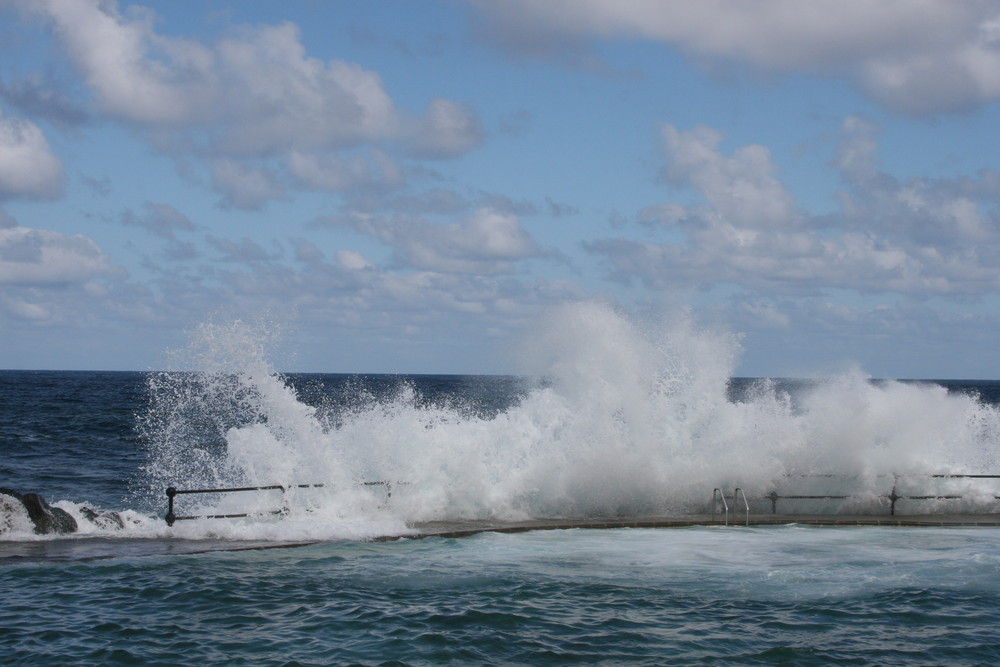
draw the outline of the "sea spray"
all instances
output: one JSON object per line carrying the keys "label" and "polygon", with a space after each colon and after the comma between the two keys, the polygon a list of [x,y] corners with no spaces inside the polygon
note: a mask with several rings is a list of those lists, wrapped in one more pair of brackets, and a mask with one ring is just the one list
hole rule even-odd
{"label": "sea spray", "polygon": [[[376,505],[370,497],[377,492],[358,484],[340,458],[342,451],[334,443],[335,427],[317,415],[317,408],[302,402],[287,380],[270,366],[267,344],[275,338],[266,326],[238,321],[226,324],[210,323],[198,327],[189,346],[173,355],[181,369],[151,374],[148,379],[149,404],[137,423],[150,452],[143,473],[138,494],[152,507],[163,506],[165,488],[214,489],[279,485],[287,489],[251,493],[211,493],[192,498],[187,504],[189,514],[247,514],[254,517],[284,516],[284,529],[258,525],[249,530],[245,522],[232,526],[215,525],[207,531],[212,535],[231,537],[329,536],[333,532],[357,534],[356,525],[366,518],[365,506]],[[204,527],[178,529],[184,534],[199,535]],[[305,527],[297,524],[303,513],[313,513]],[[304,494],[298,487],[305,484],[321,485]]]}
{"label": "sea spray", "polygon": [[[260,519],[213,526],[212,531],[242,536],[362,535],[420,520],[636,515],[708,511],[713,488],[741,488],[755,500],[755,511],[769,511],[767,493],[850,495],[826,504],[822,511],[886,511],[890,490],[926,486],[931,473],[993,473],[1000,414],[972,396],[950,394],[938,385],[873,381],[858,370],[792,390],[787,383],[762,379],[733,398],[730,383],[740,346],[735,336],[698,327],[686,313],[654,324],[636,322],[604,304],[586,303],[556,308],[524,342],[525,374],[535,382],[502,410],[483,413],[458,400],[431,400],[403,378],[389,392],[369,392],[358,378],[352,400],[305,402],[290,382],[269,365],[266,333],[240,322],[199,328],[185,358],[193,370],[150,375],[150,407],[139,423],[151,455],[142,482],[161,508],[164,488],[323,484],[321,489],[206,496],[192,504],[192,513],[259,512]],[[967,496],[959,509],[981,509],[992,502],[993,489],[962,479],[936,479],[933,494]],[[909,511],[931,511],[942,504],[931,500]]]}

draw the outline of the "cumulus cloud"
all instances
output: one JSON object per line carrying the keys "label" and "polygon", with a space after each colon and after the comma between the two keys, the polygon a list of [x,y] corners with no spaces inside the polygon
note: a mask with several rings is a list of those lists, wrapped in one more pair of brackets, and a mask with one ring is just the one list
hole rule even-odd
{"label": "cumulus cloud", "polygon": [[339,264],[344,268],[350,270],[358,270],[371,269],[374,265],[358,252],[346,249],[339,249],[336,254],[336,258]]}
{"label": "cumulus cloud", "polygon": [[908,248],[911,253],[928,257],[939,256],[942,262],[948,253],[964,253],[965,259],[952,258],[960,263],[974,258],[970,271],[978,266],[988,270],[993,268],[992,247],[1000,241],[1000,218],[996,207],[1000,202],[1000,173],[992,169],[981,170],[976,176],[950,179],[931,179],[913,178],[902,181],[878,169],[877,146],[873,138],[878,129],[869,122],[853,117],[842,123],[838,164],[844,179],[851,187],[839,194],[842,224],[854,230],[869,230]]}
{"label": "cumulus cloud", "polygon": [[[159,37],[153,30],[154,15],[150,11],[132,7],[128,18],[119,14],[116,5],[79,0],[45,0],[35,3],[21,3],[24,7],[50,19],[71,60],[95,95],[102,110],[141,124],[167,124],[187,122],[210,107],[215,97],[211,80],[206,77],[212,61],[212,53],[192,42]],[[153,50],[162,57],[149,57]]]}
{"label": "cumulus cloud", "polygon": [[0,200],[13,197],[52,198],[62,193],[63,181],[62,163],[50,150],[43,134],[39,128],[29,121],[17,118],[7,118],[0,114]]}
{"label": "cumulus cloud", "polygon": [[219,66],[211,71],[228,99],[217,111],[225,115],[228,125],[217,143],[225,152],[262,154],[289,149],[353,146],[366,141],[390,138],[397,132],[399,113],[383,86],[378,74],[352,63],[340,61],[323,62],[306,56],[297,26],[287,24],[246,29],[236,38],[227,39],[220,43],[216,52]]}
{"label": "cumulus cloud", "polygon": [[414,133],[415,139],[412,150],[417,156],[439,158],[453,157],[466,153],[482,141],[483,129],[477,116],[467,105],[444,99],[434,99],[428,104],[424,117],[418,120]]}
{"label": "cumulus cloud", "polygon": [[41,75],[34,73],[22,79],[10,82],[0,82],[0,97],[12,107],[27,116],[45,120],[60,128],[75,128],[89,122],[89,114],[65,94],[58,90],[60,84],[54,81],[44,79]]}
{"label": "cumulus cloud", "polygon": [[[394,265],[381,265],[360,252],[344,247],[334,250],[329,260],[317,246],[302,239],[289,239],[297,265],[273,261],[283,252],[271,252],[253,242],[233,243],[214,238],[213,245],[235,262],[216,264],[211,271],[195,268],[171,272],[158,287],[164,294],[164,302],[181,314],[185,308],[225,303],[229,313],[250,315],[264,311],[293,313],[296,320],[314,325],[338,327],[339,340],[362,331],[359,348],[397,333],[411,343],[418,335],[434,332],[434,337],[466,342],[482,338],[484,331],[507,332],[545,307],[565,300],[585,298],[582,288],[570,281],[537,279],[522,281],[507,275],[441,270],[423,270],[410,266],[404,272]],[[501,247],[492,252],[510,253]]]}
{"label": "cumulus cloud", "polygon": [[697,190],[706,203],[687,207],[671,201],[642,211],[639,219],[648,225],[658,225],[683,234],[681,242],[659,243],[607,238],[586,244],[587,249],[606,258],[621,281],[636,278],[656,289],[686,284],[708,286],[726,284],[791,293],[814,293],[834,289],[911,294],[975,294],[1000,289],[1000,258],[993,250],[1000,241],[1000,222],[995,211],[1000,199],[1000,175],[987,170],[974,178],[901,181],[877,169],[875,126],[859,118],[847,118],[843,124],[837,163],[849,188],[840,193],[840,210],[830,215],[810,216],[801,211],[778,180],[768,150],[758,146],[744,146],[725,156],[719,149],[720,134],[706,127],[683,132],[669,125],[663,128],[666,177],[673,183],[687,185]]}
{"label": "cumulus cloud", "polygon": [[446,100],[432,100],[424,117],[413,121],[393,103],[377,73],[338,59],[325,62],[307,55],[298,27],[291,23],[242,27],[212,45],[155,33],[153,12],[132,6],[124,16],[115,3],[92,0],[50,0],[30,5],[52,22],[68,53],[105,112],[145,127],[214,129],[212,149],[227,155],[262,154],[319,147],[337,148],[388,139],[412,142],[417,148],[429,141],[446,151],[463,152],[477,143],[478,121],[464,105]]}
{"label": "cumulus cloud", "polygon": [[655,0],[552,0],[545,2],[518,0],[498,3],[487,0],[467,0],[481,11],[481,30],[505,48],[519,54],[538,58],[568,48],[580,60],[580,43],[590,39],[637,39],[659,42],[677,48],[702,62],[730,61],[763,71],[843,73],[885,106],[905,113],[922,114],[956,110],[1000,98],[1000,8],[992,2],[952,2],[948,0],[881,0],[814,0],[806,3],[793,0],[705,0],[694,3],[662,2]]}
{"label": "cumulus cloud", "polygon": [[120,272],[110,265],[108,256],[91,240],[81,235],[67,236],[53,231],[32,229],[23,227],[0,228],[0,284],[8,286],[54,286],[85,283],[103,276],[116,275]]}
{"label": "cumulus cloud", "polygon": [[730,158],[717,151],[723,137],[719,132],[702,125],[689,132],[681,132],[669,124],[662,127],[663,148],[666,158],[664,173],[666,180],[674,184],[694,187],[703,194],[714,211],[735,226],[749,228],[775,228],[793,225],[800,216],[790,196],[773,174],[777,169],[771,160],[770,149],[760,145],[741,146]]}
{"label": "cumulus cloud", "polygon": [[[271,173],[251,160],[274,160],[271,172],[290,171],[295,182],[304,187],[342,191],[362,179],[381,179],[382,185],[399,183],[400,172],[374,152],[366,175],[355,159],[338,155],[342,151],[373,144],[389,146],[416,157],[446,158],[463,154],[482,143],[483,130],[474,110],[458,102],[435,97],[420,116],[397,107],[377,72],[343,60],[324,61],[307,55],[298,27],[292,23],[236,27],[212,44],[157,33],[153,11],[131,5],[124,13],[113,0],[44,0],[14,3],[27,12],[42,16],[49,24],[102,114],[147,132],[156,145],[165,151],[209,158],[213,184],[223,195],[225,205],[251,210],[284,193],[277,173]],[[25,85],[7,92],[26,102],[40,102],[39,88]],[[48,107],[57,110],[56,100],[48,100]]]}
{"label": "cumulus cloud", "polygon": [[516,216],[488,208],[481,208],[455,223],[441,224],[410,216],[377,216],[357,213],[344,216],[336,224],[347,225],[392,247],[397,263],[404,267],[446,273],[498,274],[511,272],[515,261],[545,256],[544,252],[521,226]]}
{"label": "cumulus cloud", "polygon": [[398,163],[382,151],[372,150],[366,155],[357,154],[348,156],[324,155],[294,151],[288,157],[289,171],[301,186],[311,189],[341,192],[364,190],[391,190],[402,186],[404,182],[402,170]]}

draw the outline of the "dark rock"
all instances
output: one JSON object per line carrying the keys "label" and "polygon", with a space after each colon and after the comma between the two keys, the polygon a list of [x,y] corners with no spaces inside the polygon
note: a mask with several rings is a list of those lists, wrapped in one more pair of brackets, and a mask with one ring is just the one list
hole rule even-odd
{"label": "dark rock", "polygon": [[40,534],[64,534],[76,532],[78,527],[74,518],[66,511],[49,505],[41,495],[34,493],[23,494],[6,488],[0,488],[0,494],[11,496],[21,502],[34,525],[34,532]]}
{"label": "dark rock", "polygon": [[89,506],[85,505],[80,507],[80,513],[88,520],[103,529],[123,529],[125,525],[121,515],[117,512],[109,510],[96,510]]}

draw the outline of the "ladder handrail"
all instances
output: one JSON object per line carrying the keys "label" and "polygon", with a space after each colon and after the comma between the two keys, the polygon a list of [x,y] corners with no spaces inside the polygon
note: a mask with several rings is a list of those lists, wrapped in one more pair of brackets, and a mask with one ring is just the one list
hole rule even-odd
{"label": "ladder handrail", "polygon": [[745,508],[746,514],[746,521],[745,525],[749,526],[749,518],[750,510],[748,500],[742,488],[736,487],[734,490],[734,505],[736,504],[737,496],[742,496]]}
{"label": "ladder handrail", "polygon": [[715,521],[716,507],[717,502],[716,501],[717,497],[721,498],[725,513],[725,525],[728,526],[728,520],[729,508],[723,491],[719,488],[715,488],[713,491],[712,512],[712,520]]}

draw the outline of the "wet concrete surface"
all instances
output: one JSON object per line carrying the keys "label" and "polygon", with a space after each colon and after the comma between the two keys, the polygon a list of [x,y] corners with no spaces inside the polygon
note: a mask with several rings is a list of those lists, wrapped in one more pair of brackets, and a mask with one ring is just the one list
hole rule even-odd
{"label": "wet concrete surface", "polygon": [[419,534],[402,537],[463,537],[485,532],[515,533],[536,530],[644,528],[679,528],[699,526],[763,526],[796,524],[826,526],[893,526],[928,527],[965,526],[1000,527],[1000,514],[842,515],[778,514],[725,516],[719,515],[689,515],[673,517],[620,517],[569,519],[532,519],[516,521],[438,521],[413,523],[412,527]]}

